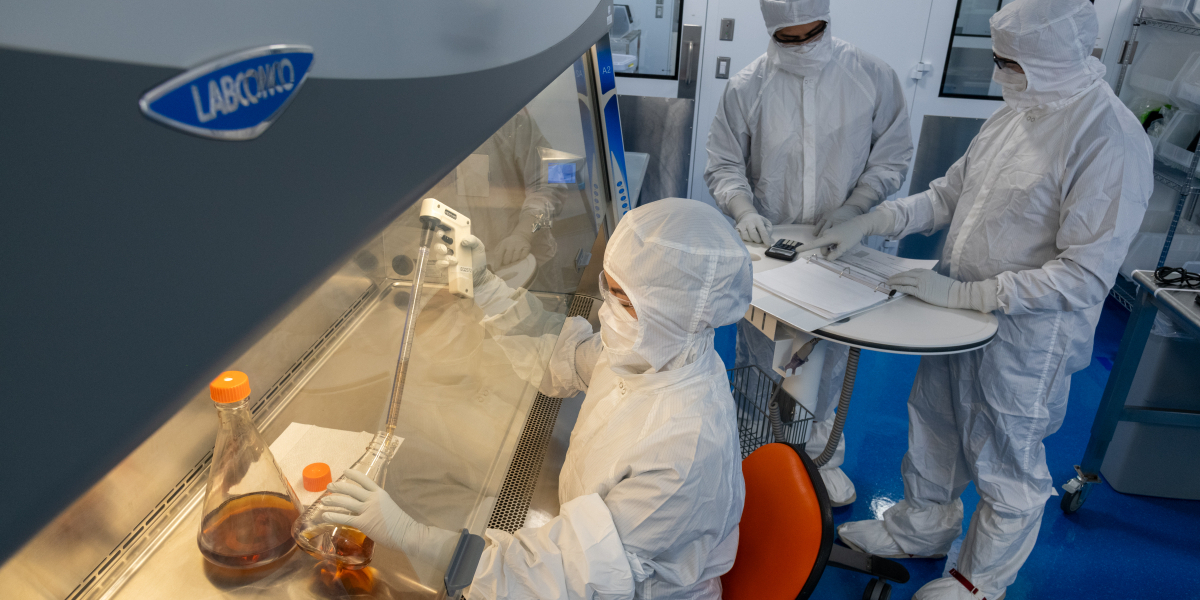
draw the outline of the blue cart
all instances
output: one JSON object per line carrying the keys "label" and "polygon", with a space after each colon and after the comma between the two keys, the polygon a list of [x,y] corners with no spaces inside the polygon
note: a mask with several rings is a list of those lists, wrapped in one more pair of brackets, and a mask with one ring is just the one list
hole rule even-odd
{"label": "blue cart", "polygon": [[1078,475],[1065,484],[1060,508],[1068,514],[1077,511],[1086,500],[1092,486],[1100,481],[1099,472],[1119,422],[1128,422],[1200,428],[1200,412],[1194,411],[1126,406],[1126,399],[1130,391],[1155,318],[1160,311],[1172,318],[1177,325],[1200,338],[1200,306],[1195,303],[1196,293],[1170,291],[1156,284],[1153,271],[1135,271],[1133,275],[1138,288],[1127,325],[1091,431],[1091,435],[1081,464],[1075,466]]}

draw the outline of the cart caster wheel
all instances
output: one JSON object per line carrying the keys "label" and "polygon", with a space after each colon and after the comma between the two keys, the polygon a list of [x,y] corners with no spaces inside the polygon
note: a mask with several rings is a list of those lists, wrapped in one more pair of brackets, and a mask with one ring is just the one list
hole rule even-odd
{"label": "cart caster wheel", "polygon": [[1077,491],[1067,493],[1062,496],[1060,503],[1060,507],[1065,514],[1073,514],[1081,507],[1086,499],[1088,487],[1082,489]]}
{"label": "cart caster wheel", "polygon": [[892,590],[890,584],[879,578],[870,581],[866,587],[863,596],[863,600],[888,600]]}

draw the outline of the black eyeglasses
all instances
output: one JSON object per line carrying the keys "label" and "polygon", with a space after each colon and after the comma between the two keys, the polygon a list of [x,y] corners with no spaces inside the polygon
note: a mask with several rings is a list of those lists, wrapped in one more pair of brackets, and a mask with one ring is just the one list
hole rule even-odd
{"label": "black eyeglasses", "polygon": [[773,36],[776,41],[781,44],[790,46],[803,44],[823,33],[827,27],[827,22],[823,21],[807,34],[801,37],[787,36],[781,36],[777,31]]}
{"label": "black eyeglasses", "polygon": [[1002,70],[1009,68],[1010,65],[1016,66],[1020,66],[1018,62],[1013,60],[1002,58],[998,56],[993,53],[992,57],[996,67]]}

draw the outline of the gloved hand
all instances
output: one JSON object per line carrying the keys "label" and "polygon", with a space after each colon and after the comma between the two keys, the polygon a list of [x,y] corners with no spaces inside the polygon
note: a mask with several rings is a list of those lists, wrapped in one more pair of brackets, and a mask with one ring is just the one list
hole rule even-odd
{"label": "gloved hand", "polygon": [[364,474],[348,469],[343,474],[354,483],[341,481],[330,484],[327,489],[335,494],[323,498],[323,504],[342,508],[354,513],[349,515],[332,512],[324,512],[324,520],[328,523],[353,527],[361,531],[377,543],[403,552],[412,557],[418,556],[431,561],[449,558],[457,542],[459,535],[448,531],[418,523],[402,510],[382,488]]}
{"label": "gloved hand", "polygon": [[772,225],[768,220],[757,213],[751,200],[744,196],[736,196],[729,202],[729,213],[736,223],[735,228],[745,242],[770,245],[774,242],[771,237]]}
{"label": "gloved hand", "polygon": [[949,308],[970,309],[987,313],[999,309],[998,294],[998,283],[996,279],[990,279],[978,282],[960,282],[927,269],[915,269],[894,275],[888,280],[888,284],[896,291],[914,296],[928,303]]}
{"label": "gloved hand", "polygon": [[745,242],[758,243],[770,246],[773,242],[773,238],[771,237],[772,225],[767,219],[756,213],[750,213],[738,221],[735,228]]}
{"label": "gloved hand", "polygon": [[831,227],[842,223],[868,212],[878,202],[877,194],[873,189],[864,186],[855,188],[850,194],[842,206],[823,217],[816,225],[816,233],[818,237],[826,230]]}
{"label": "gloved hand", "polygon": [[499,260],[495,267],[502,267],[516,262],[523,259],[531,253],[531,240],[523,233],[515,233],[507,237],[498,243],[493,253],[493,257]]}
{"label": "gloved hand", "polygon": [[888,235],[893,233],[895,219],[891,212],[886,210],[874,210],[865,214],[851,219],[841,224],[830,227],[812,243],[810,247],[824,248],[825,256],[830,260],[835,260],[858,244],[868,235]]}
{"label": "gloved hand", "polygon": [[829,213],[816,224],[815,235],[820,236],[827,230],[832,227],[848,221],[867,212],[855,206],[845,205]]}
{"label": "gloved hand", "polygon": [[488,268],[485,247],[482,241],[474,235],[469,235],[460,240],[460,246],[471,253],[473,268],[473,282],[476,290],[489,278],[494,276]]}

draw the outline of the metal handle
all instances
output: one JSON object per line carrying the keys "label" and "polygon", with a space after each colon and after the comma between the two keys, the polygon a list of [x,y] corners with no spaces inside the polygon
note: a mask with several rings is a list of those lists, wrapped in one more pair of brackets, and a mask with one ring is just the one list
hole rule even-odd
{"label": "metal handle", "polygon": [[688,49],[686,54],[688,60],[686,64],[686,68],[684,69],[685,75],[685,83],[691,84],[693,80],[691,76],[694,49],[695,43],[688,40],[687,45]]}

